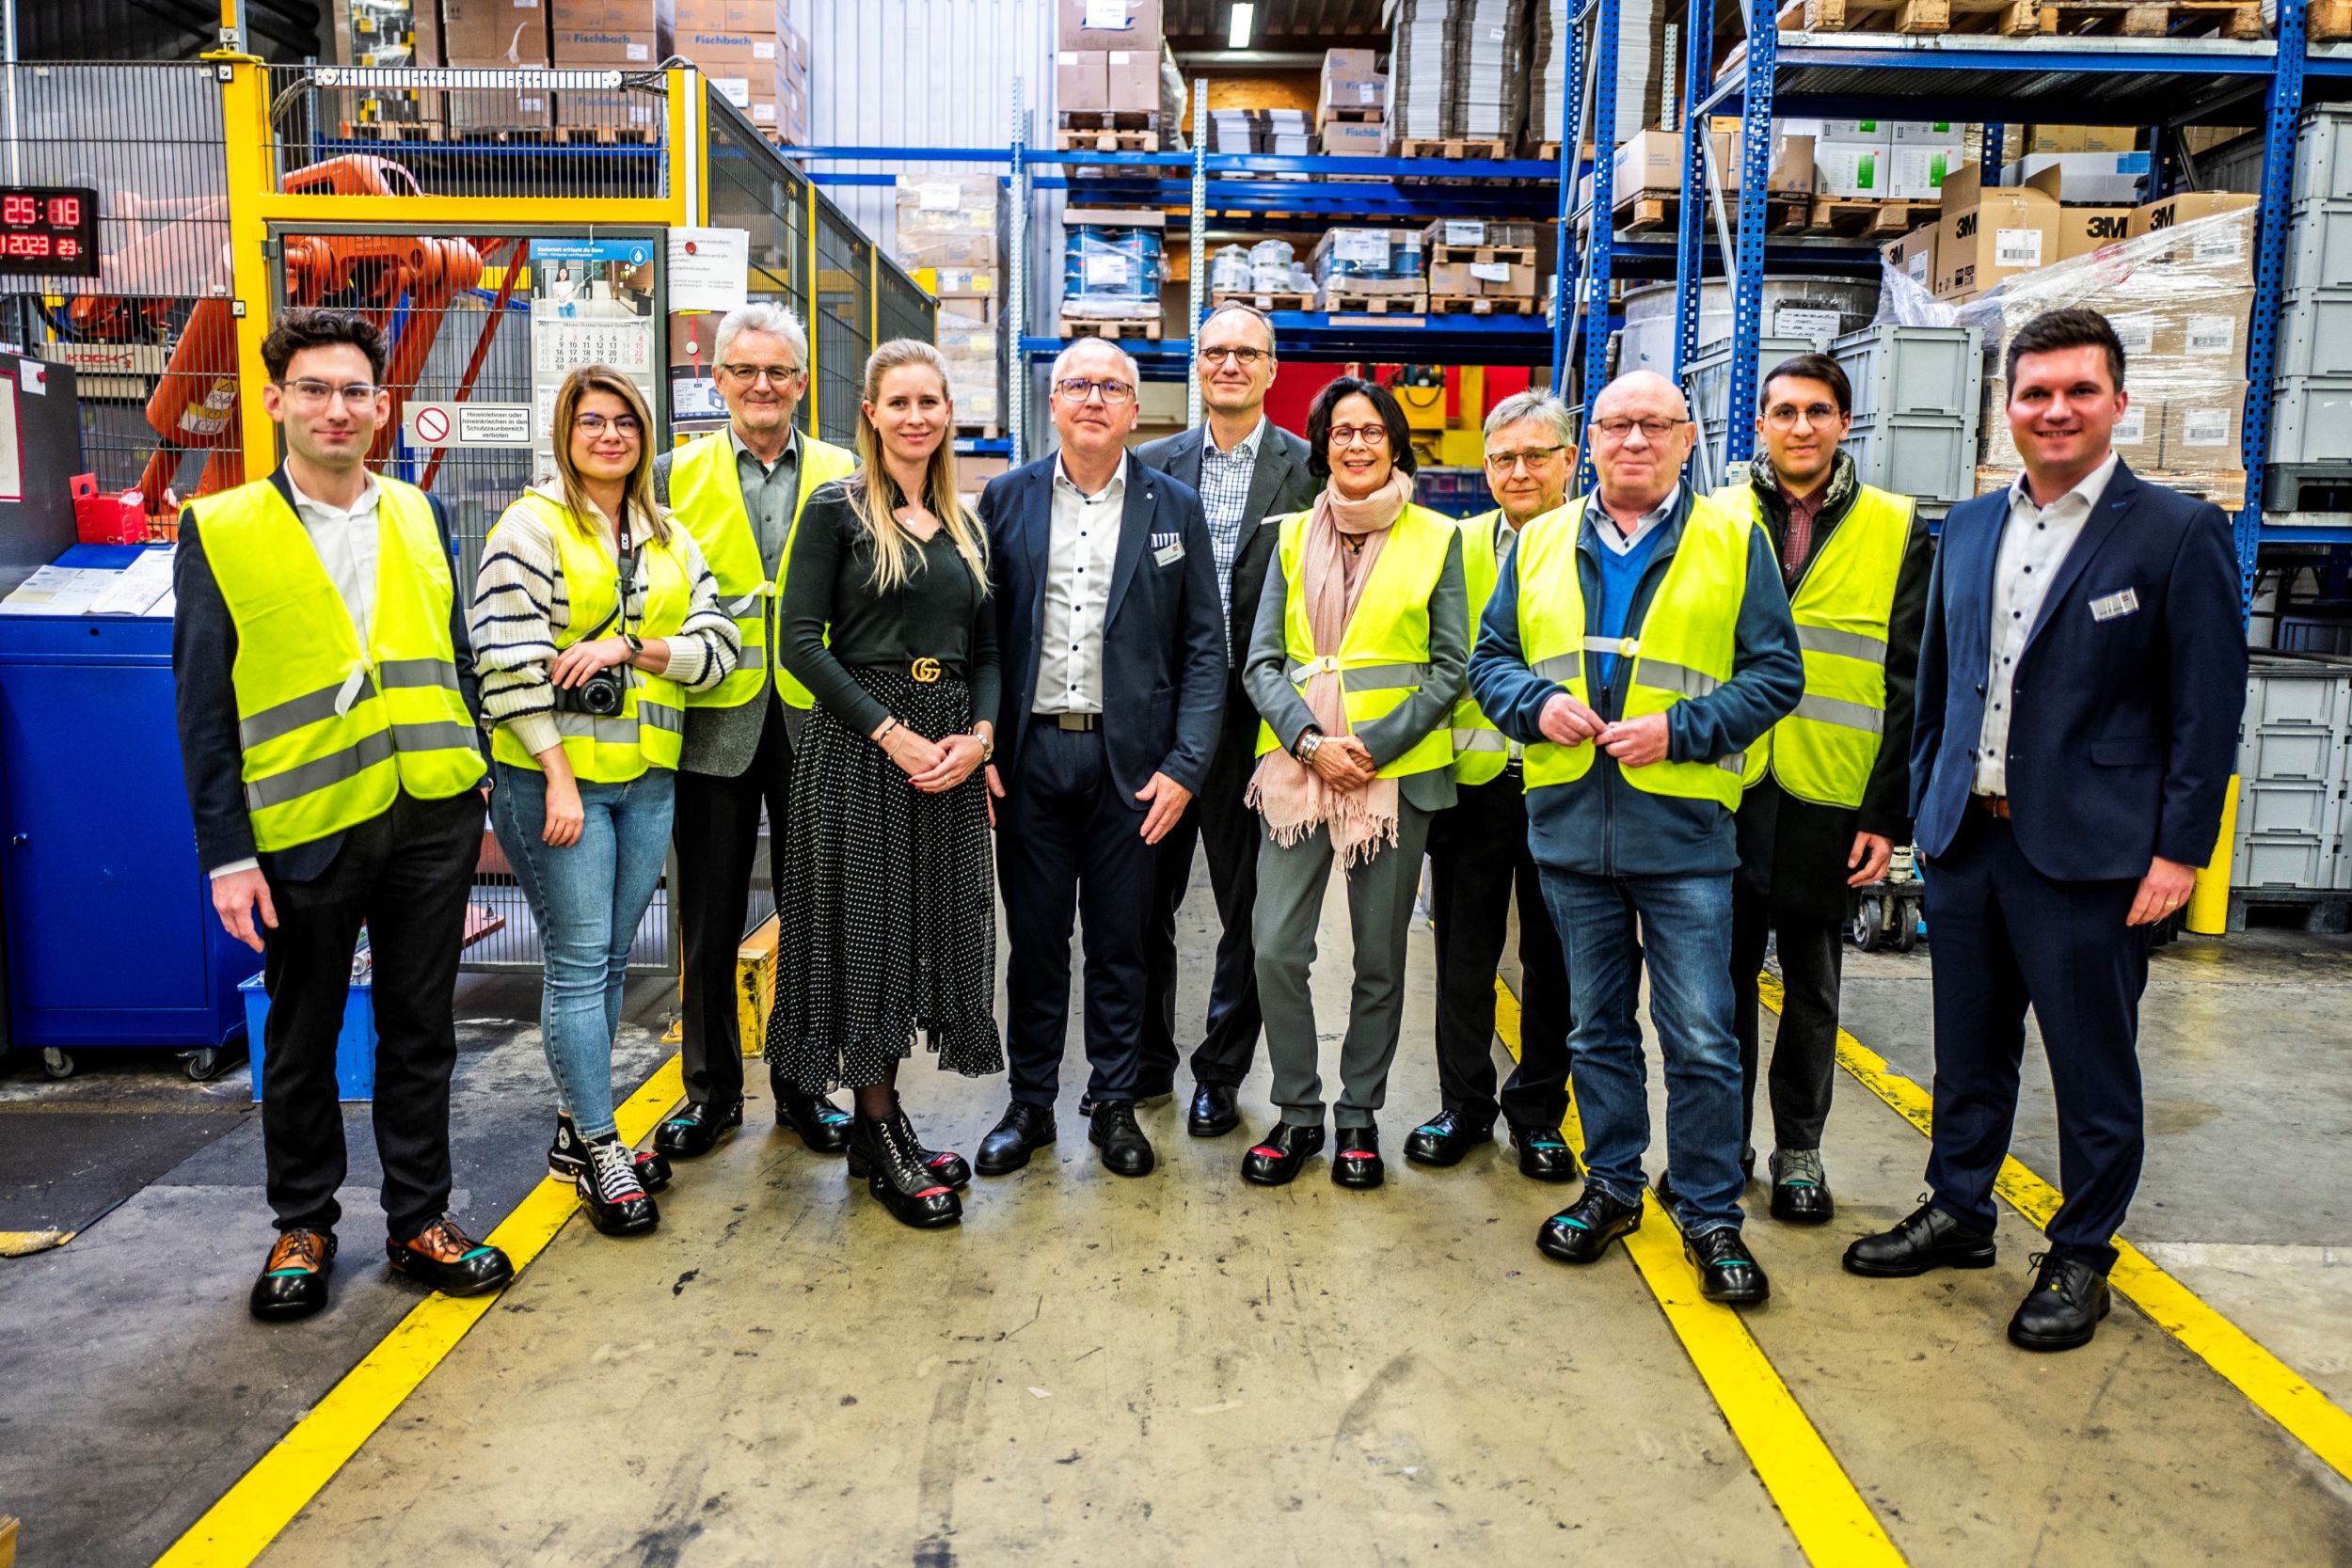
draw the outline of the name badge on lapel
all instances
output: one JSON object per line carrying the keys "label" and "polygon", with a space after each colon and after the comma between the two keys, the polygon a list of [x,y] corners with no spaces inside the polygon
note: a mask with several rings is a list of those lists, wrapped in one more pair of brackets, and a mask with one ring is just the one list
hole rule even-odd
{"label": "name badge on lapel", "polygon": [[1184,558],[1185,552],[1182,535],[1174,532],[1163,532],[1151,535],[1150,544],[1156,566],[1167,567]]}
{"label": "name badge on lapel", "polygon": [[2136,590],[2128,588],[2090,601],[2094,621],[2104,622],[2119,618],[2135,612],[2140,608]]}

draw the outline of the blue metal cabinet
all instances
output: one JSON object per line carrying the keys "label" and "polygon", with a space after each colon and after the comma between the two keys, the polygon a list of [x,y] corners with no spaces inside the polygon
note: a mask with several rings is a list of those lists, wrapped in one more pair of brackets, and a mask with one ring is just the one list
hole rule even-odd
{"label": "blue metal cabinet", "polygon": [[[207,879],[199,861],[177,744],[168,619],[0,616],[0,910],[4,910],[10,1040],[18,1048],[56,1050],[114,1046],[217,1048],[244,1031],[237,983],[260,969],[260,957],[228,937],[212,911]],[[78,559],[87,546],[69,553],[66,564],[111,564]]]}

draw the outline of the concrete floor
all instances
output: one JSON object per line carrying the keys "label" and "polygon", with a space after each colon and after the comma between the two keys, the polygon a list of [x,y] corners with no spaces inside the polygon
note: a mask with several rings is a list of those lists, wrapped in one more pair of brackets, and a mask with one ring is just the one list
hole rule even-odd
{"label": "concrete floor", "polygon": [[[977,1183],[960,1230],[904,1231],[829,1162],[755,1124],[665,1194],[660,1234],[614,1243],[575,1221],[275,1544],[268,1563],[1053,1563],[1368,1562],[1793,1563],[1804,1559],[1649,1291],[1623,1256],[1574,1272],[1534,1253],[1534,1229],[1567,1195],[1524,1182],[1500,1150],[1440,1173],[1405,1166],[1396,1146],[1435,1102],[1426,933],[1417,933],[1406,1037],[1383,1119],[1392,1180],[1373,1195],[1337,1191],[1320,1160],[1289,1190],[1248,1188],[1235,1165],[1266,1113],[1263,1070],[1245,1090],[1245,1131],[1214,1143],[1186,1139],[1179,1104],[1146,1111],[1162,1168],[1141,1182],[1104,1174],[1074,1113],[1080,1070],[1066,1073],[1061,1146],[1019,1175]],[[1847,1239],[1912,1207],[1927,1143],[1865,1089],[1842,1077],[1827,1150],[1841,1219],[1810,1233],[1753,1218],[1749,1239],[1775,1278],[1775,1302],[1748,1320],[1756,1341],[1905,1556],[1915,1564],[2352,1563],[2352,1489],[2128,1305],[2084,1353],[2028,1358],[2000,1338],[2039,1241],[2011,1215],[1999,1269],[1899,1283],[1853,1280],[1836,1266]],[[126,1563],[151,1558],[413,1300],[364,1263],[346,1272],[335,1311],[305,1329],[262,1334],[241,1312],[259,1193],[194,1187],[177,1171],[57,1255],[0,1267],[0,1510],[27,1515],[27,1562]],[[2129,1235],[2340,1403],[2352,1404],[2352,942],[2273,932],[2166,949],[2147,1003],[2150,1165]],[[1918,1082],[1931,1076],[1926,956],[1850,956],[1848,1027]],[[915,1064],[907,1099],[930,1141],[970,1150],[1002,1108],[1002,1083],[941,1077]],[[480,1025],[479,1076],[537,1110],[535,1031]],[[2038,1067],[2019,1127],[2018,1157],[2055,1179],[2055,1127]],[[1205,887],[1186,908],[1186,1013],[1196,1017],[1210,941]],[[1333,1052],[1346,987],[1331,908],[1317,993]],[[28,1411],[20,1388],[56,1397],[71,1369],[74,1393],[56,1411]],[[502,1130],[536,1157],[537,1121]],[[191,1225],[219,1257],[187,1260]]]}

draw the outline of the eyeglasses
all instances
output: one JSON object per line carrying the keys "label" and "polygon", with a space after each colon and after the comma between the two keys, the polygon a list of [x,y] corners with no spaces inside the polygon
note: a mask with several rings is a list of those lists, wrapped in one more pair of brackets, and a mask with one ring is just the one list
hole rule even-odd
{"label": "eyeglasses", "polygon": [[278,382],[279,388],[295,408],[308,412],[324,408],[339,395],[348,407],[371,403],[382,388],[366,381],[336,385],[310,378]]}
{"label": "eyeglasses", "polygon": [[601,436],[609,429],[626,438],[635,439],[643,434],[643,422],[634,415],[607,416],[601,413],[588,412],[577,414],[574,420],[575,429],[594,438]]}
{"label": "eyeglasses", "polygon": [[1489,452],[1485,459],[1486,466],[1496,474],[1505,474],[1522,466],[1533,471],[1547,466],[1565,451],[1565,446],[1547,446],[1517,451]]}
{"label": "eyeglasses", "polygon": [[1059,394],[1074,403],[1082,404],[1097,392],[1106,406],[1123,405],[1135,398],[1135,388],[1127,383],[1110,379],[1098,380],[1082,377],[1070,377],[1057,382],[1055,388]]}
{"label": "eyeglasses", "polygon": [[1637,426],[1647,441],[1654,442],[1661,441],[1678,427],[1691,421],[1686,419],[1648,418],[1638,420],[1620,417],[1594,420],[1593,428],[1602,438],[1613,444],[1623,442]]}
{"label": "eyeglasses", "polygon": [[716,367],[732,379],[750,385],[756,385],[762,378],[778,387],[788,386],[802,379],[805,372],[801,367],[782,365],[760,365],[729,362]]}
{"label": "eyeglasses", "polygon": [[1199,351],[1198,357],[1203,364],[1214,364],[1230,358],[1244,369],[1252,369],[1262,362],[1273,357],[1270,352],[1251,346],[1207,346]]}
{"label": "eyeglasses", "polygon": [[1816,403],[1801,408],[1793,404],[1777,404],[1769,409],[1765,416],[1767,421],[1774,430],[1787,431],[1794,428],[1801,415],[1809,425],[1818,427],[1833,423],[1840,417],[1840,412],[1831,404]]}
{"label": "eyeglasses", "polygon": [[1384,424],[1369,424],[1361,426],[1332,426],[1328,432],[1328,444],[1335,449],[1360,442],[1365,447],[1382,447],[1388,442],[1389,433]]}

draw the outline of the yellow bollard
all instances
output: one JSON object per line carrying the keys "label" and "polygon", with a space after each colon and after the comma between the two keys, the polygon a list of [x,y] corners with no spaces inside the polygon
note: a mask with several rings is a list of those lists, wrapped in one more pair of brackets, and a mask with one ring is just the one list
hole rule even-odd
{"label": "yellow bollard", "polygon": [[2230,779],[2216,851],[2207,864],[2196,873],[2191,894],[2184,912],[2185,929],[2194,934],[2219,935],[2226,934],[2234,845],[2234,824],[2238,807],[2239,777],[2233,774]]}

